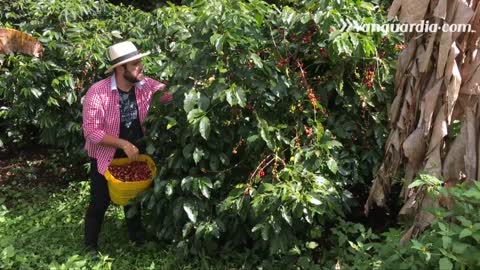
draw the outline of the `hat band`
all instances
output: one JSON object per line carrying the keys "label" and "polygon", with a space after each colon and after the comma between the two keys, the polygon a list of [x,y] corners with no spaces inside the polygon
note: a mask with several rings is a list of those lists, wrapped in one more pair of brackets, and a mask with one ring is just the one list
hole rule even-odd
{"label": "hat band", "polygon": [[134,51],[132,52],[117,58],[111,61],[111,64],[114,65],[118,63],[134,56],[138,55],[138,51]]}

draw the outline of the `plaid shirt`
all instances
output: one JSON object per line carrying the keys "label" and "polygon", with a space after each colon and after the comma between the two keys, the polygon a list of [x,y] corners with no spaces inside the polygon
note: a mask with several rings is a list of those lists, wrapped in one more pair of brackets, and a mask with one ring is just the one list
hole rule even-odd
{"label": "plaid shirt", "polygon": [[[90,87],[85,96],[83,103],[83,125],[82,123],[83,132],[86,142],[85,147],[90,157],[97,159],[98,172],[103,175],[113,158],[117,148],[99,144],[106,134],[119,138],[120,129],[120,119],[119,96],[115,76],[113,75],[96,83]],[[145,76],[145,79],[135,85],[134,89],[138,106],[139,122],[143,124],[149,110],[151,98],[156,91],[163,91],[166,85]],[[170,93],[166,92],[160,100],[163,104],[171,101],[172,97]],[[145,132],[143,125],[141,129]]]}

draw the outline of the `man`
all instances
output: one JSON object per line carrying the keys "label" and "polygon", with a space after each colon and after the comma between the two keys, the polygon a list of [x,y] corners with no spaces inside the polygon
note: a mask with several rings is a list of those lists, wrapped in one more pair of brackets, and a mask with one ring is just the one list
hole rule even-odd
{"label": "man", "polygon": [[[146,130],[142,125],[147,115],[153,94],[157,91],[164,91],[166,85],[143,75],[142,58],[150,53],[139,53],[134,44],[128,41],[109,46],[108,53],[111,66],[105,73],[109,73],[113,71],[112,75],[96,83],[87,91],[83,104],[83,131],[86,142],[85,147],[91,160],[90,191],[90,201],[85,218],[85,245],[88,250],[94,251],[98,250],[98,238],[105,213],[110,203],[107,183],[104,174],[113,158],[126,157],[135,160],[139,154],[145,152],[145,145],[141,142]],[[140,244],[145,241],[145,232],[141,223],[139,212],[132,217],[126,219],[129,237],[134,243]],[[165,91],[160,101],[166,104],[172,100],[172,95]],[[125,205],[124,209],[125,215],[130,207]]]}

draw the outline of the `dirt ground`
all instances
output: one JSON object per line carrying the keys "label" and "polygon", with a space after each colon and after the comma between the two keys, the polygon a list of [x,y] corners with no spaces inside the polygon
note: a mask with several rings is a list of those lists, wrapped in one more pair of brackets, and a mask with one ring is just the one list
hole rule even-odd
{"label": "dirt ground", "polygon": [[76,161],[75,164],[68,160],[60,150],[51,150],[44,148],[32,148],[16,151],[15,153],[3,151],[0,152],[0,187],[5,185],[14,186],[21,186],[25,187],[34,186],[54,185],[65,186],[72,180],[77,179],[77,181],[86,179],[87,175],[86,169],[81,165],[83,161]]}

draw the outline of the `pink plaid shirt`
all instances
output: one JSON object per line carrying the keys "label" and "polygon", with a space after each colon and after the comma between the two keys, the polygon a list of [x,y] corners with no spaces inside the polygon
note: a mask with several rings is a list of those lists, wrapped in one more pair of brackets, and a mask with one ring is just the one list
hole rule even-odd
{"label": "pink plaid shirt", "polygon": [[[90,157],[97,159],[98,172],[103,175],[113,158],[117,148],[101,145],[99,144],[106,134],[119,137],[120,127],[120,118],[119,95],[115,78],[115,74],[98,82],[91,86],[87,92],[83,102],[83,133],[86,140],[85,148]],[[144,133],[145,129],[142,125],[148,113],[152,96],[157,91],[164,91],[165,85],[151,78],[145,77],[145,79],[135,85],[134,89],[138,106],[139,120],[142,126]],[[159,101],[166,103],[171,101],[172,97],[170,93],[166,92]]]}

